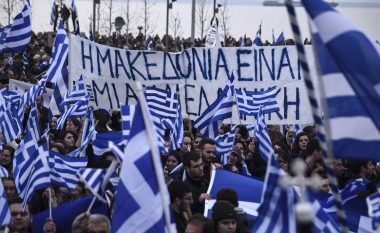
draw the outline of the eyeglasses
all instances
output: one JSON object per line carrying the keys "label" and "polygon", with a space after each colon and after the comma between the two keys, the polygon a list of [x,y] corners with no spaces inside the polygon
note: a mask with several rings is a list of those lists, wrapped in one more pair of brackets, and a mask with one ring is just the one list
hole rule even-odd
{"label": "eyeglasses", "polygon": [[17,217],[19,215],[23,217],[27,216],[28,214],[29,216],[29,213],[25,211],[21,212],[11,212],[11,216],[13,217]]}

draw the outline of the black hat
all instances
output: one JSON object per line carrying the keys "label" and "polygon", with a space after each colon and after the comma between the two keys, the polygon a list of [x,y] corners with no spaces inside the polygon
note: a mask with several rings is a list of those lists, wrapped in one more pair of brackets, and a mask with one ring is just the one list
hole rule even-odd
{"label": "black hat", "polygon": [[214,205],[212,209],[212,220],[216,222],[223,219],[236,219],[236,213],[234,210],[234,206],[230,203],[226,201],[217,201]]}

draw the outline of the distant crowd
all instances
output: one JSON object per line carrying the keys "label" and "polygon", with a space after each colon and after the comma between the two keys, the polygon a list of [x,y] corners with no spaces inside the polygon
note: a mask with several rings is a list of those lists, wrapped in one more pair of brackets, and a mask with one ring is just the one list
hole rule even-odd
{"label": "distant crowd", "polygon": [[[216,197],[211,197],[207,192],[213,167],[264,180],[268,164],[260,155],[259,143],[256,137],[250,134],[245,126],[239,125],[233,147],[224,164],[216,152],[216,144],[214,138],[206,138],[193,127],[189,119],[184,120],[184,140],[182,148],[161,154],[162,166],[168,187],[173,214],[178,232],[213,232],[217,233],[232,232],[249,232],[254,223],[250,222],[238,207],[238,193],[231,189],[221,189]],[[291,126],[269,125],[269,134],[277,160],[286,173],[292,174],[290,168],[296,159],[301,159],[306,165],[306,176],[318,175],[321,179],[319,190],[326,193],[331,193],[316,126],[306,126],[298,135]],[[12,56],[2,56],[0,66],[1,88],[7,88],[9,79],[16,79],[34,84],[48,68],[52,47],[52,39],[48,33],[38,33],[33,36],[24,60],[23,52]],[[9,201],[12,219],[11,232],[32,232],[31,224],[35,216],[49,208],[49,189],[44,189],[35,193],[27,209],[22,209],[22,202],[16,189],[13,175],[14,167],[13,158],[19,141],[15,141],[1,147],[0,166],[7,170],[8,176],[2,178],[5,192]],[[83,120],[74,118],[67,120],[62,130],[56,130],[57,116],[48,119],[47,110],[42,104],[42,96],[37,96],[36,101],[41,133],[49,126],[50,130],[49,141],[49,150],[64,155],[70,153],[80,145],[83,131]],[[368,188],[362,192],[361,199],[376,191],[375,184],[380,181],[380,168],[372,161],[351,161],[344,159],[334,159],[333,164],[338,180],[338,185],[341,190],[353,179],[364,179],[369,182]],[[116,195],[117,183],[110,182],[107,189],[108,194],[107,210],[97,214],[82,213],[73,217],[72,221],[67,223],[67,232],[110,232],[110,223],[112,219],[114,199]],[[165,39],[158,36],[145,38],[141,33],[135,37],[131,34],[127,36],[100,36],[95,39],[98,43],[127,49],[145,50],[148,43],[152,40],[154,50],[165,51]],[[86,197],[90,192],[83,183],[78,183],[75,189],[70,191],[63,187],[54,186],[50,191],[53,200],[51,204],[53,208]],[[94,115],[97,122],[96,133],[109,133],[121,131],[121,115],[119,111],[109,112],[103,109],[94,110]],[[86,150],[88,161],[87,167],[98,168],[107,168],[116,157],[113,153],[107,152],[99,157],[95,156],[90,144]],[[191,40],[169,37],[168,52],[178,52],[191,46]],[[204,202],[210,199],[216,199],[211,219],[203,218]],[[57,232],[57,222],[47,218],[42,227],[43,232]],[[223,45],[227,47],[240,47],[242,38],[228,37]],[[181,176],[174,177],[169,174],[182,162]],[[230,131],[231,125],[223,124],[218,133],[224,134]],[[204,40],[198,39],[194,42],[196,47],[204,47]],[[166,134],[165,143],[169,149],[171,144],[170,137]],[[294,45],[293,39],[286,39],[284,45]],[[252,40],[247,38],[245,46],[252,46]],[[186,173],[186,179],[182,178],[182,173]],[[267,40],[263,45],[271,45]],[[29,109],[25,109],[26,117]],[[304,41],[308,44],[309,40]]]}

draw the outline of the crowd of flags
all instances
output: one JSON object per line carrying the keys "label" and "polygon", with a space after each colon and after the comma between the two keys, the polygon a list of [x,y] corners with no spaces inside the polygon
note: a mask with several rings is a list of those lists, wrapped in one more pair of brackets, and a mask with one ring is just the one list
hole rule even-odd
{"label": "crowd of flags", "polygon": [[[146,102],[141,100],[137,106],[122,106],[122,132],[113,134],[97,134],[94,129],[96,124],[89,108],[89,94],[86,90],[84,81],[85,77],[81,77],[70,93],[68,89],[68,37],[61,21],[54,45],[49,68],[44,78],[21,96],[15,91],[0,90],[0,125],[4,138],[4,143],[12,142],[22,131],[26,135],[17,147],[14,157],[14,174],[17,191],[24,200],[24,207],[35,191],[55,184],[66,187],[71,191],[81,179],[89,187],[98,199],[104,200],[105,185],[115,172],[117,162],[122,165],[115,203],[115,210],[112,221],[112,232],[139,231],[174,229],[173,220],[168,212],[169,208],[169,197],[166,189],[162,187],[163,171],[159,169],[153,155],[166,150],[164,143],[164,132],[169,129],[173,149],[179,149],[183,143],[183,122],[178,94],[157,88],[146,88],[142,97]],[[347,158],[356,158],[360,155],[360,159],[379,160],[380,128],[380,109],[378,105],[380,98],[380,68],[380,48],[347,21],[337,12],[320,0],[311,1],[303,0],[303,4],[311,19],[312,31],[320,65],[329,113],[333,146],[335,154]],[[235,89],[233,83],[228,83],[217,98],[201,115],[193,124],[206,137],[215,138],[218,153],[230,153],[235,137],[236,126],[224,135],[217,136],[222,122],[232,116],[232,105],[237,104],[240,115],[255,115],[257,120],[254,131],[260,146],[260,156],[269,163],[264,183],[255,185],[261,189],[261,200],[249,200],[261,205],[255,208],[257,220],[252,231],[269,232],[296,232],[295,204],[299,200],[294,187],[283,188],[278,185],[279,180],[285,173],[276,161],[275,156],[265,121],[265,114],[280,111],[275,97],[278,91],[275,87],[260,91]],[[34,99],[44,91],[46,82],[54,83],[54,91],[50,105],[51,115],[62,114],[57,127],[61,129],[67,118],[87,118],[89,122],[80,147],[69,156],[63,156],[49,151],[47,143],[40,143],[46,134],[39,129],[37,106]],[[28,46],[31,36],[30,2],[26,0],[24,9],[15,18],[12,24],[0,28],[0,54],[20,52]],[[332,197],[323,202],[310,195],[315,211],[314,228],[319,231],[340,232],[334,219],[330,215],[333,210]],[[102,154],[106,151],[114,151],[117,158],[107,170],[87,168],[87,158],[81,154],[91,140],[96,154]],[[340,192],[344,204],[357,197],[368,185],[367,180],[355,180]],[[368,197],[368,214],[372,219],[373,229],[377,229],[380,222],[380,187],[377,192]],[[0,181],[0,225],[10,223],[10,214],[3,186]],[[22,128],[23,112],[25,106],[31,106],[26,128]],[[55,22],[58,16],[57,4],[53,0],[51,18],[51,22]],[[261,23],[252,46],[261,46]],[[208,34],[217,37],[217,20],[215,19]],[[273,41],[275,45],[282,44],[285,39],[283,32]],[[77,11],[74,0],[72,0],[71,9],[77,23]],[[0,166],[0,177],[8,176],[8,172]],[[207,38],[211,45],[216,43],[216,38]],[[157,139],[150,138],[148,132],[152,132]],[[144,116],[145,109],[151,117]],[[110,137],[115,144],[109,145]],[[334,26],[334,31],[325,29]],[[128,159],[123,158],[128,150]],[[247,44],[245,35],[242,43]],[[354,43],[360,46],[349,46]],[[350,56],[353,52],[358,56]]]}

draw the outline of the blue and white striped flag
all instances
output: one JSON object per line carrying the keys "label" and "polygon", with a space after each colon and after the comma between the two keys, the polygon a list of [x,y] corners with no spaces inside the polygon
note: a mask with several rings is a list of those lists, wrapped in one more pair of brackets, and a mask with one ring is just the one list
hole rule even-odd
{"label": "blue and white striped flag", "polygon": [[276,87],[272,87],[264,91],[255,92],[251,91],[245,91],[241,89],[235,89],[236,93],[238,107],[240,114],[254,116],[256,116],[259,110],[260,106],[262,106],[262,113],[265,114],[273,112],[278,112],[280,109],[276,99],[276,96],[278,91]]}
{"label": "blue and white striped flag", "polygon": [[108,141],[108,145],[109,149],[113,152],[119,162],[122,163],[123,161],[123,160],[125,153],[121,148],[111,141]]}
{"label": "blue and white striped flag", "polygon": [[327,101],[330,126],[331,126],[331,135],[333,144],[334,154],[343,158],[357,158],[363,160],[380,160],[380,154],[379,146],[380,142],[380,110],[379,106],[380,100],[380,48],[370,39],[324,1],[318,0],[311,1],[301,0],[311,20],[313,37],[313,44],[316,48],[319,60],[324,88]]}
{"label": "blue and white striped flag", "polygon": [[[262,199],[258,217],[251,232],[264,232],[262,233],[271,232],[297,232],[296,226],[295,209],[294,207],[297,201],[297,195],[292,186],[285,189],[281,188],[278,183],[281,177],[285,175],[285,173],[276,160],[273,151],[269,157],[266,177],[262,194]],[[261,150],[261,143],[260,148]]]}
{"label": "blue and white striped flag", "polygon": [[216,146],[216,153],[222,156],[221,160],[222,164],[226,164],[228,161],[228,159],[222,159],[222,158],[226,157],[222,155],[226,155],[229,156],[233,146],[236,134],[236,131],[237,125],[234,125],[231,130],[231,131],[222,135],[220,135],[215,138]]}
{"label": "blue and white striped flag", "polygon": [[8,177],[9,174],[7,169],[4,167],[0,165],[0,178],[3,177]]}
{"label": "blue and white striped flag", "polygon": [[46,81],[45,79],[41,79],[35,84],[31,87],[30,87],[28,91],[25,92],[22,96],[22,97],[21,101],[17,110],[17,115],[19,120],[20,118],[20,121],[23,121],[24,117],[24,110],[26,106],[31,106],[35,103],[36,97],[40,95],[44,92],[46,83]]}
{"label": "blue and white striped flag", "polygon": [[49,155],[48,159],[51,173],[51,177],[52,183],[57,185],[60,187],[66,187],[71,192],[75,188],[79,181],[77,174],[79,169],[83,169],[86,168],[88,160],[87,157],[83,157],[75,158],[60,154],[53,151],[49,151]]}
{"label": "blue and white striped flag", "polygon": [[23,9],[19,14],[15,16],[12,23],[0,29],[0,54],[11,53],[15,53],[21,51],[27,47],[31,39],[32,33],[31,18],[30,5],[29,0],[25,0],[25,5]]}
{"label": "blue and white striped flag", "polygon": [[121,107],[122,125],[123,139],[127,142],[129,137],[131,126],[133,122],[133,120],[135,109],[135,105],[124,105],[122,106]]}
{"label": "blue and white striped flag", "polygon": [[26,48],[23,52],[22,61],[23,74],[26,75],[26,71],[28,68],[29,63],[28,58],[28,53]]}
{"label": "blue and white striped flag", "polygon": [[[147,131],[154,132],[151,127],[152,123],[144,124],[144,118],[140,105],[137,105],[129,141],[126,148],[128,152],[128,158],[123,161],[117,193],[115,200],[112,222],[111,232],[165,232],[166,226],[171,228],[172,232],[176,232],[174,224],[167,226],[164,211],[169,211],[169,195],[165,184],[161,189],[158,182],[159,181],[164,183],[164,175],[162,169],[156,170],[153,161],[153,155],[159,155],[158,145],[148,135]],[[152,122],[148,117],[145,122]],[[155,147],[150,147],[151,143]],[[159,158],[156,162],[160,163]],[[159,165],[160,169],[163,166]]]}
{"label": "blue and white striped flag", "polygon": [[54,89],[49,108],[49,116],[58,115],[64,112],[59,107],[68,89],[69,84],[68,77],[68,58],[69,40],[66,33],[64,26],[64,22],[62,20],[59,25],[58,30],[54,44],[53,51],[51,57],[51,63],[48,70],[46,74],[46,80],[54,83]]}
{"label": "blue and white striped flag", "polygon": [[61,108],[64,112],[67,111],[70,107],[70,106],[83,99],[87,94],[86,86],[85,84],[83,75],[81,75],[79,79],[75,85],[74,85],[72,90],[71,92],[69,91],[66,92],[63,100],[60,104],[60,110]]}
{"label": "blue and white striped flag", "polygon": [[52,0],[52,7],[50,17],[50,25],[52,25],[56,22],[58,15],[58,5],[56,4],[56,0]]}
{"label": "blue and white striped flag", "polygon": [[38,141],[41,139],[41,134],[40,129],[39,118],[38,116],[36,103],[33,103],[30,110],[28,119],[27,124],[26,131],[30,131],[32,134],[35,140]]}
{"label": "blue and white striped flag", "polygon": [[337,233],[341,232],[340,227],[337,221],[337,219],[333,218],[330,214],[326,212],[322,205],[320,204],[319,200],[315,198],[315,194],[309,190],[307,190],[307,194],[308,199],[312,206],[314,213],[313,226],[314,230],[313,232],[335,233]]}
{"label": "blue and white striped flag", "polygon": [[62,129],[67,118],[81,118],[85,116],[87,114],[89,101],[89,95],[87,95],[87,96],[74,104],[58,119],[56,128],[58,129]]}
{"label": "blue and white striped flag", "polygon": [[170,134],[171,148],[173,150],[179,149],[182,147],[184,140],[184,134],[183,121],[181,109],[180,104],[178,104],[177,115],[178,116],[174,119],[170,119],[168,118],[162,119],[162,123],[164,127],[165,128],[169,130],[170,130]]}
{"label": "blue and white striped flag", "polygon": [[179,103],[178,94],[174,93],[168,91],[153,87],[147,87],[145,90],[145,95],[149,109],[152,115],[158,116],[164,118],[176,118],[177,116],[177,111]]}
{"label": "blue and white striped flag", "polygon": [[0,105],[0,115],[1,113],[0,119],[0,123],[1,131],[3,135],[4,139],[3,139],[5,144],[6,144],[14,140],[21,132],[20,126],[18,121],[12,116],[11,112],[3,107],[3,109]]}
{"label": "blue and white striped flag", "polygon": [[368,209],[368,214],[371,218],[372,216],[372,224],[373,230],[377,230],[380,224],[380,184],[377,184],[377,191],[366,198]]}
{"label": "blue and white striped flag", "polygon": [[77,175],[80,177],[80,178],[86,185],[96,197],[104,202],[107,202],[104,198],[104,194],[105,190],[101,188],[104,180],[105,174],[107,173],[107,169],[86,168],[84,169],[80,169]]}
{"label": "blue and white striped flag", "polygon": [[259,28],[256,34],[255,38],[253,42],[253,46],[255,47],[256,46],[262,46],[261,33],[261,25],[260,23]]}
{"label": "blue and white striped flag", "polygon": [[246,125],[247,130],[250,137],[255,137],[256,135],[256,125],[254,124],[250,124]]}
{"label": "blue and white striped flag", "polygon": [[11,222],[11,216],[10,209],[8,204],[8,200],[5,192],[4,189],[2,182],[0,182],[0,207],[1,205],[0,212],[0,226],[8,224],[12,223]]}
{"label": "blue and white striped flag", "polygon": [[220,127],[223,120],[232,117],[232,109],[234,102],[233,94],[234,88],[233,84],[228,84],[224,89],[218,96],[218,97],[201,115],[194,123],[194,127],[195,127],[202,133],[204,137],[214,138],[218,135],[218,131]]}
{"label": "blue and white striped flag", "polygon": [[256,137],[259,141],[260,153],[261,156],[266,162],[270,156],[275,154],[274,153],[272,143],[268,133],[267,125],[266,125],[264,116],[261,111],[261,108],[260,108],[257,119],[256,128],[257,126]]}
{"label": "blue and white striped flag", "polygon": [[50,171],[47,159],[48,155],[47,144],[40,146],[38,146],[30,131],[26,136],[21,142],[16,149],[14,156],[13,163],[13,170],[15,182],[18,194],[24,201],[24,207],[35,191],[41,189],[51,186]]}

